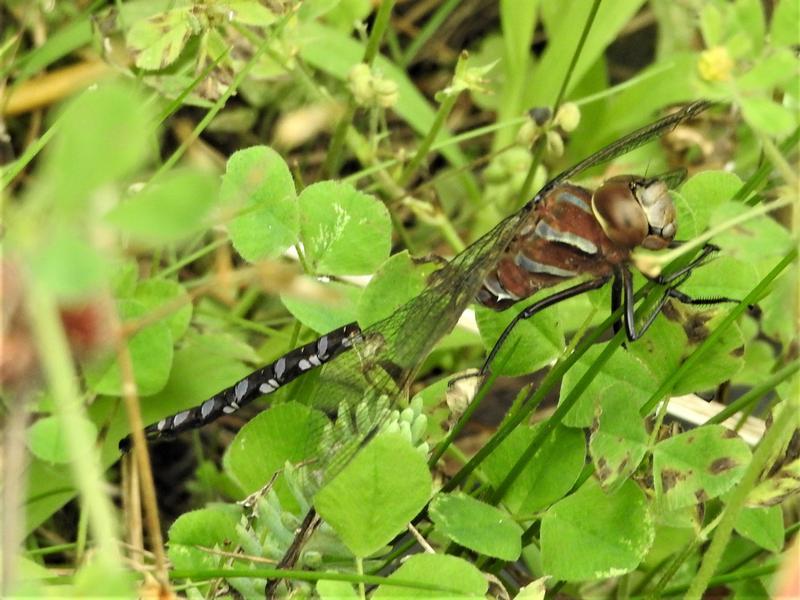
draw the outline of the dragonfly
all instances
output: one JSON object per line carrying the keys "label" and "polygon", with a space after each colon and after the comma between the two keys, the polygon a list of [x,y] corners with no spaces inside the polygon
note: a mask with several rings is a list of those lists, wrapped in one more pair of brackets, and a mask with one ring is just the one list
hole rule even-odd
{"label": "dragonfly", "polygon": [[[637,247],[655,250],[676,246],[676,211],[668,190],[683,179],[684,171],[648,178],[629,174],[610,178],[593,191],[567,182],[585,170],[613,159],[640,146],[709,108],[710,102],[699,101],[639,129],[600,150],[550,180],[520,210],[499,223],[434,274],[427,288],[386,318],[362,330],[356,322],[346,324],[286,354],[193,407],[166,417],[144,429],[147,440],[161,440],[209,423],[275,391],[308,372],[324,366],[319,386],[324,392],[315,396],[310,404],[333,416],[344,406],[352,409],[367,398],[394,397],[408,387],[418,366],[439,339],[451,330],[464,309],[473,301],[497,311],[504,310],[543,290],[580,277],[590,277],[529,305],[514,318],[498,338],[478,373],[484,376],[514,327],[545,308],[612,282],[611,311],[624,307],[621,320],[614,325],[615,332],[624,327],[627,339],[632,342],[643,335],[671,297],[685,304],[713,304],[736,301],[724,297],[692,298],[676,288],[719,248],[707,243],[690,263],[669,275],[651,279],[665,287],[660,300],[640,325],[636,325],[631,253]],[[128,451],[131,443],[130,435],[119,442],[121,451]],[[346,462],[347,451],[338,461],[327,460],[328,468]],[[356,425],[366,431],[379,427],[377,423]]]}
{"label": "dragonfly", "polygon": [[[382,426],[398,399],[408,391],[424,358],[444,335],[453,329],[463,311],[474,301],[498,312],[525,300],[537,292],[573,280],[581,280],[525,307],[506,327],[485,359],[479,374],[485,375],[516,324],[553,305],[610,283],[612,311],[623,307],[621,320],[614,325],[615,331],[623,328],[630,343],[643,336],[670,298],[689,304],[712,304],[735,301],[728,298],[693,298],[677,290],[695,268],[706,262],[718,248],[708,243],[687,265],[671,274],[650,279],[664,286],[662,296],[650,314],[636,325],[631,252],[640,247],[655,250],[678,246],[676,214],[668,189],[682,178],[675,173],[660,177],[618,176],[607,180],[594,191],[568,182],[579,174],[639,147],[707,109],[712,104],[700,100],[635,131],[606,146],[550,180],[521,209],[506,218],[431,275],[426,288],[387,317],[363,329],[354,322],[332,331],[254,372],[195,407],[164,418],[144,429],[147,439],[158,440],[206,424],[276,390],[312,370],[320,370],[317,386],[307,403],[335,419],[337,434],[320,446],[318,432],[308,432],[311,460],[302,465],[309,497],[335,476]],[[312,507],[296,540],[307,539],[309,527],[317,518]],[[293,545],[280,565],[292,564],[299,549]],[[365,404],[380,404],[385,410],[357,410]],[[130,447],[130,436],[119,443],[124,451]]]}

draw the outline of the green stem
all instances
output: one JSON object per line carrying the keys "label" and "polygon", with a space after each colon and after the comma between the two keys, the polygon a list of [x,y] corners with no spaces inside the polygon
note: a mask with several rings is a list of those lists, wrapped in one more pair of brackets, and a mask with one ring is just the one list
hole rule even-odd
{"label": "green stem", "polygon": [[[554,118],[564,97],[576,65],[597,13],[601,0],[594,0],[569,66],[562,81],[562,84],[553,106],[552,113]],[[522,187],[518,197],[518,204],[522,204],[528,200],[535,175],[535,173],[538,168],[545,145],[545,136],[542,136],[538,141],[538,146]]]}
{"label": "green stem", "polygon": [[361,575],[330,571],[313,571],[270,568],[234,568],[232,569],[176,569],[171,572],[172,579],[190,579],[194,581],[209,580],[221,577],[228,579],[237,577],[244,578],[275,579],[282,578],[300,581],[309,581],[314,582],[323,580],[336,581],[343,581],[356,584],[360,582],[369,585],[382,585],[394,587],[401,587],[441,593],[459,595],[460,591],[452,587],[430,584],[408,579],[399,579],[365,574]]}
{"label": "green stem", "polygon": [[413,37],[400,60],[399,65],[404,68],[408,67],[419,51],[437,31],[442,24],[453,11],[460,4],[461,0],[447,0],[439,6],[431,17],[427,19],[425,25],[419,33]]}
{"label": "green stem", "polygon": [[[621,316],[621,309],[615,312],[593,331],[588,334],[576,347],[574,352],[562,361],[556,364],[546,376],[538,388],[532,390],[528,397],[523,401],[523,405],[517,412],[506,419],[495,434],[443,488],[445,492],[450,491],[462,483],[497,446],[518,426],[543,399],[546,394],[553,388],[563,375],[610,326],[617,319]],[[556,416],[555,412],[540,428],[531,444],[543,442],[547,434],[554,428],[556,423],[548,425]],[[559,413],[558,420],[562,419],[566,410],[560,406],[555,411]]]}
{"label": "green stem", "polygon": [[706,421],[706,424],[718,424],[757,401],[795,373],[800,369],[800,359],[796,359],[758,385],[754,387],[745,394],[738,398],[715,415]]}
{"label": "green stem", "polygon": [[[352,122],[356,109],[355,99],[350,94],[344,113],[338,123],[331,141],[322,170],[330,177],[336,177],[340,165],[343,147],[347,136],[347,132]],[[367,43],[362,61],[371,68],[390,20],[392,10],[396,0],[382,0],[380,5]]]}
{"label": "green stem", "polygon": [[53,396],[55,409],[60,419],[73,476],[81,497],[82,507],[88,514],[89,524],[97,549],[97,560],[115,569],[121,568],[116,525],[112,504],[106,493],[107,487],[93,438],[87,438],[84,424],[87,420],[78,387],[70,350],[61,323],[56,303],[48,288],[32,279],[28,282],[31,288],[27,298],[28,317],[31,324],[43,370]]}
{"label": "green stem", "polygon": [[695,369],[697,364],[716,344],[718,339],[739,316],[746,310],[748,306],[757,302],[772,281],[790,264],[794,261],[799,251],[795,248],[786,255],[759,283],[739,304],[732,309],[719,325],[689,357],[673,372],[671,376],[665,379],[640,410],[640,414],[648,414],[655,406],[686,374],[691,372]]}
{"label": "green stem", "polygon": [[708,587],[730,539],[735,522],[746,500],[747,496],[768,464],[775,451],[783,444],[792,433],[797,424],[797,412],[800,407],[800,397],[795,389],[793,394],[789,394],[786,403],[777,415],[772,425],[767,431],[757,447],[741,481],[734,488],[723,511],[721,518],[708,548],[703,557],[700,567],[690,585],[685,597],[689,599],[700,599],[703,593]]}
{"label": "green stem", "polygon": [[225,92],[215,103],[198,123],[189,135],[165,162],[161,166],[151,178],[150,181],[154,181],[165,172],[172,168],[183,155],[190,145],[198,138],[200,134],[209,124],[224,106],[226,105],[227,101],[238,89],[251,70],[265,52],[268,46],[270,40],[266,39],[256,51],[251,58],[237,74]]}
{"label": "green stem", "polygon": [[398,179],[398,186],[405,187],[415,173],[427,155],[436,138],[442,129],[446,120],[452,111],[458,98],[458,94],[453,93],[446,96],[444,100],[439,106],[432,125],[425,137],[418,148],[415,154],[406,166]]}
{"label": "green stem", "polygon": [[159,273],[154,274],[153,278],[167,278],[181,270],[184,267],[212,252],[218,248],[228,243],[227,238],[220,238],[213,241],[189,255],[185,256],[177,262],[163,269]]}
{"label": "green stem", "polygon": [[[359,576],[362,577],[364,576],[363,560],[360,556],[355,558],[356,566],[356,571]],[[366,600],[365,586],[363,581],[359,581],[358,586],[359,592],[359,596],[361,600]]]}
{"label": "green stem", "polygon": [[441,457],[466,424],[470,421],[472,416],[488,393],[498,375],[493,372],[487,380],[481,387],[475,397],[448,433],[434,449],[429,459],[428,464],[430,468],[434,468]]}
{"label": "green stem", "polygon": [[[758,578],[776,572],[780,566],[778,562],[774,561],[760,566],[747,569],[743,569],[735,572],[716,576],[709,579],[709,586],[718,586],[741,581]],[[673,596],[678,595],[684,592],[688,589],[688,585],[677,585],[672,587],[666,588],[662,591],[662,596]],[[643,596],[632,596],[629,600],[641,600]]]}

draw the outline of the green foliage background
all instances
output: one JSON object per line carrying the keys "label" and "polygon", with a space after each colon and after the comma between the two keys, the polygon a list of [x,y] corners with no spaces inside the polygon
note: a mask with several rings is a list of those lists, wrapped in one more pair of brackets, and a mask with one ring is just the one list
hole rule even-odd
{"label": "green foliage background", "polygon": [[[324,597],[484,596],[490,573],[515,597],[675,594],[697,597],[709,585],[727,583],[735,595],[767,596],[786,543],[798,526],[781,508],[796,507],[798,461],[790,443],[797,406],[797,169],[800,2],[747,0],[686,3],[628,0],[602,3],[593,18],[591,2],[501,1],[489,26],[458,1],[437,2],[408,30],[411,8],[390,1],[322,0],[299,2],[137,0],[120,4],[64,2],[50,9],[15,1],[2,10],[20,27],[2,30],[8,161],[3,167],[5,342],[19,368],[3,382],[7,423],[23,424],[26,449],[18,558],[7,595],[134,595],[149,557],[125,563],[119,541],[127,527],[107,485],[119,480],[117,441],[131,431],[122,399],[133,382],[144,424],[196,405],[244,375],[318,335],[354,320],[372,324],[421,292],[436,264],[410,258],[457,254],[503,217],[515,212],[549,177],[678,103],[707,97],[720,105],[676,133],[672,149],[652,143],[579,178],[591,186],[609,172],[659,173],[681,161],[697,172],[675,192],[681,240],[708,235],[723,251],[680,289],[696,297],[735,297],[743,302],[702,313],[677,307],[698,329],[661,317],[643,339],[622,349],[620,336],[592,346],[583,335],[608,325],[608,288],[571,300],[521,324],[498,357],[494,375],[521,375],[551,367],[530,402],[517,401],[496,435],[468,464],[478,468],[443,492],[429,448],[448,445],[445,382],[451,374],[476,364],[516,312],[476,311],[480,334],[457,329],[440,343],[421,368],[416,398],[316,497],[307,497],[294,467],[313,456],[307,433],[321,434],[326,415],[302,403],[315,394],[313,374],[271,396],[276,404],[242,427],[220,460],[198,442],[194,506],[168,528],[169,580],[195,598],[231,587],[244,597],[261,597],[271,570],[245,557],[280,559],[310,504],[326,522],[302,556],[299,590]],[[720,425],[719,416],[688,433],[667,432],[658,403],[671,396],[713,389],[725,382],[744,391],[733,408],[771,418],[767,434],[754,449]],[[27,84],[89,56],[106,64],[103,78],[31,116],[10,110]],[[639,26],[659,33],[645,64],[620,75],[608,46],[635,34]],[[579,124],[546,125],[531,149],[529,108],[553,105],[562,91],[580,112]],[[549,391],[559,396],[559,409],[533,426],[526,418]],[[277,469],[283,475],[249,514],[236,502],[265,485]],[[436,553],[424,553],[399,534],[421,513],[417,526]],[[466,47],[450,47],[448,22],[475,33]],[[63,506],[78,496],[78,520],[62,529]],[[451,445],[447,454],[462,467],[471,457]],[[505,566],[523,566],[528,580],[514,581]],[[591,24],[577,60],[571,65],[586,20]],[[64,315],[77,309],[80,337]],[[362,275],[375,275],[364,289],[350,282]],[[16,549],[13,535],[4,532],[4,551]],[[47,34],[32,44],[34,22]],[[761,316],[746,314],[747,304],[758,304]]]}

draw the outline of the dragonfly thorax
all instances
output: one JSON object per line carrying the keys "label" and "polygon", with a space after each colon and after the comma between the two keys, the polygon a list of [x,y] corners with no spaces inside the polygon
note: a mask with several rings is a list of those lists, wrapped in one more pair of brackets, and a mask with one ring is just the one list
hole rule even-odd
{"label": "dragonfly thorax", "polygon": [[635,176],[625,175],[611,178],[604,182],[595,192],[592,197],[592,210],[606,235],[615,243],[626,248],[641,246],[648,249],[657,250],[667,247],[676,234],[675,209],[666,184],[658,179],[646,179]]}

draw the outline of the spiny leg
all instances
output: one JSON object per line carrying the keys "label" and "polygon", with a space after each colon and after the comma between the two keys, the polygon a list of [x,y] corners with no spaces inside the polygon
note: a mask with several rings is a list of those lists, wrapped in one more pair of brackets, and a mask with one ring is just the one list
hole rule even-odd
{"label": "spiny leg", "polygon": [[[635,305],[632,277],[630,272],[627,268],[623,267],[619,269],[624,295],[624,319],[627,339],[632,342],[640,339],[650,327],[669,299],[673,298],[685,304],[694,305],[711,305],[725,303],[738,303],[739,300],[725,297],[703,298],[694,298],[672,287],[666,288],[652,312],[647,316],[637,330],[635,319],[634,305]],[[684,271],[681,275],[681,283],[692,271]]]}
{"label": "spiny leg", "polygon": [[[714,244],[706,243],[698,255],[688,264],[674,272],[666,275],[661,275],[649,279],[661,285],[666,285],[672,283],[681,277],[688,276],[696,268],[706,263],[711,255],[719,251],[721,249]],[[669,247],[678,247],[684,243],[675,241]]]}

